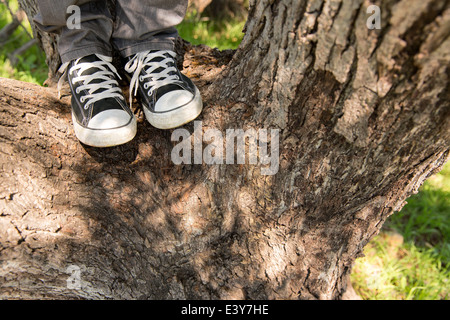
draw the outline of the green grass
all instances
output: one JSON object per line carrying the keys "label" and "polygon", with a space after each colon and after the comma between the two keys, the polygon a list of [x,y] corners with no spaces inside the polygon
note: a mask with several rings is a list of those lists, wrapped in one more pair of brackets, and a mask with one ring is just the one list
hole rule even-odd
{"label": "green grass", "polygon": [[363,299],[370,300],[440,300],[449,298],[449,270],[438,257],[433,249],[421,248],[411,242],[393,241],[392,238],[397,239],[398,235],[383,232],[372,241],[365,249],[365,257],[357,260],[352,275],[352,279],[355,290]]}
{"label": "green grass", "polygon": [[[19,61],[16,66],[12,66],[8,58],[8,54],[19,48],[30,39],[29,35],[20,27],[15,30],[15,31],[6,44],[0,47],[0,77],[12,78],[23,81],[30,82],[42,85],[47,77],[47,66],[45,62],[45,56],[41,49],[36,44],[27,50],[23,55],[19,57]],[[12,21],[12,18],[6,6],[2,3],[0,3],[0,29]],[[9,1],[11,9],[14,13],[18,10],[18,5],[17,1]],[[28,21],[26,19],[22,23],[25,28],[27,29],[29,34],[32,34],[31,27]]]}
{"label": "green grass", "polygon": [[194,11],[188,11],[188,12],[184,20],[177,28],[180,36],[184,39],[195,45],[204,44],[210,47],[222,50],[229,49],[236,49],[242,40],[243,36],[243,32],[242,31],[245,24],[245,20],[241,19],[224,20],[220,21],[211,20],[206,17],[202,17]]}
{"label": "green grass", "polygon": [[449,221],[450,217],[450,164],[447,164],[441,172],[427,180],[421,188],[419,194],[413,196],[408,199],[408,205],[398,213],[392,216],[387,226],[388,228],[400,231],[407,242],[413,242],[421,247],[433,249],[446,265],[450,262],[450,225]]}
{"label": "green grass", "polygon": [[356,291],[363,299],[374,300],[389,300],[393,299],[412,300],[448,300],[450,296],[450,246],[449,242],[450,230],[449,222],[450,214],[450,163],[447,163],[441,172],[431,177],[423,185],[418,193],[407,200],[408,204],[399,212],[391,216],[385,224],[381,233],[368,244],[365,249],[365,257],[356,260],[352,276],[352,282]]}

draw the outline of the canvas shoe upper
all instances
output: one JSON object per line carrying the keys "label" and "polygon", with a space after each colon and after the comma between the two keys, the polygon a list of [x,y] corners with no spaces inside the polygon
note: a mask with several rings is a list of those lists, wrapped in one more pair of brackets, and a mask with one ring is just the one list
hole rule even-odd
{"label": "canvas shoe upper", "polygon": [[193,120],[202,112],[202,103],[200,92],[190,79],[181,73],[176,66],[175,59],[175,52],[168,50],[159,50],[157,51],[147,51],[141,52],[129,58],[125,66],[125,71],[131,75],[130,86],[130,102],[132,98],[132,94],[139,95],[143,107],[144,113],[148,121],[154,126],[161,129],[166,129],[175,128]]}
{"label": "canvas shoe upper", "polygon": [[95,54],[78,59],[72,61],[62,66],[61,70],[65,70],[72,94],[72,117],[76,136],[83,143],[91,146],[100,147],[106,147],[118,145],[125,143],[134,138],[137,129],[136,120],[128,105],[120,87],[116,79],[116,76],[120,78],[115,68],[111,63],[113,58]]}

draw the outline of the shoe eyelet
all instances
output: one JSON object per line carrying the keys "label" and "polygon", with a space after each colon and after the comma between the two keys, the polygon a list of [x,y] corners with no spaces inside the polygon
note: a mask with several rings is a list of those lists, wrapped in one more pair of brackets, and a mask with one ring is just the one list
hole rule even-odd
{"label": "shoe eyelet", "polygon": [[143,82],[144,81],[143,76],[139,76],[139,81]]}
{"label": "shoe eyelet", "polygon": [[83,104],[85,101],[85,97],[81,97],[80,100]]}
{"label": "shoe eyelet", "polygon": [[75,88],[77,89],[75,90],[78,95],[80,92],[79,88]]}
{"label": "shoe eyelet", "polygon": [[144,85],[144,89],[148,89],[149,87],[148,83],[145,83]]}

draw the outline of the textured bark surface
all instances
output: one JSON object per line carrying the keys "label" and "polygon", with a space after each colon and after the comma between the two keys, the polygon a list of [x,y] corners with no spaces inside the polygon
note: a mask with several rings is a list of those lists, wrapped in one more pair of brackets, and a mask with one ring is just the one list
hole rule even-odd
{"label": "textured bark surface", "polygon": [[[442,167],[449,156],[450,127],[449,84],[450,10],[446,1],[380,1],[382,29],[369,30],[366,26],[368,1],[261,1],[251,4],[244,40],[230,62],[232,53],[184,45],[184,72],[198,84],[206,106],[200,118],[204,129],[214,128],[224,132],[230,128],[280,129],[280,171],[275,175],[262,175],[259,165],[174,165],[171,159],[171,131],[156,130],[146,123],[137,109],[140,119],[137,138],[127,145],[108,149],[83,148],[72,134],[68,97],[57,100],[55,91],[4,79],[0,79],[0,161],[2,165],[0,199],[0,297],[5,298],[19,297],[143,299],[219,299],[234,298],[257,299],[343,299],[349,287],[348,279],[354,259],[361,255],[364,245],[377,233],[388,216],[401,209],[406,198],[417,190],[424,180]],[[71,290],[67,285],[72,265],[80,268],[81,287]],[[193,133],[193,123],[184,127]]]}

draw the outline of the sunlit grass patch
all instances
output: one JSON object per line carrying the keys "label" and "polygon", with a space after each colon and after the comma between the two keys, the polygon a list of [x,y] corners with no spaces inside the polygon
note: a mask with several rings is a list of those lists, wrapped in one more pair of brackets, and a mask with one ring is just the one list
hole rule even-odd
{"label": "sunlit grass patch", "polygon": [[364,299],[382,299],[431,300],[450,299],[450,273],[449,269],[450,255],[450,246],[449,242],[450,232],[450,163],[446,163],[442,171],[429,178],[420,189],[419,193],[407,199],[408,204],[399,212],[392,215],[388,220],[379,236],[375,237],[366,247],[364,251],[365,257],[356,260],[352,275],[352,283],[357,293]]}
{"label": "sunlit grass patch", "polygon": [[403,237],[399,234],[383,232],[369,243],[364,251],[365,257],[357,259],[352,274],[352,280],[354,288],[361,298],[369,300],[440,300],[449,298],[449,279],[450,273],[448,268],[444,266],[434,250],[419,248],[412,243],[403,243]]}
{"label": "sunlit grass patch", "polygon": [[204,44],[210,47],[220,49],[218,50],[232,49],[236,49],[242,40],[243,36],[243,30],[245,23],[245,19],[222,20],[220,21],[212,20],[206,17],[201,17],[195,12],[188,12],[184,20],[177,28],[180,36],[184,39],[195,45]]}

